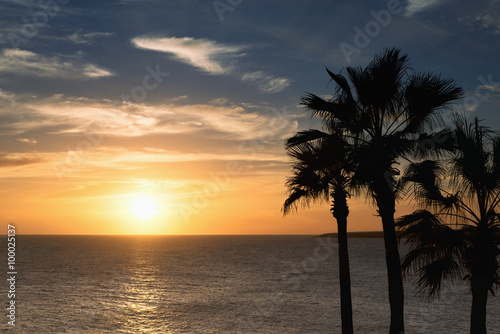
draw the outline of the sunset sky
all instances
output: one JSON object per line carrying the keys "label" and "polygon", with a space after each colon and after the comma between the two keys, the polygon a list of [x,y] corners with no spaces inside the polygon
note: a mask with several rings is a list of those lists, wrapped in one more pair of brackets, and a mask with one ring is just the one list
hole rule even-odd
{"label": "sunset sky", "polygon": [[[268,1],[232,0],[212,1],[112,0],[108,1],[54,0],[5,0],[0,6],[0,188],[2,221],[14,223],[21,234],[315,234],[337,231],[327,205],[315,205],[283,218],[280,209],[286,195],[284,182],[291,168],[283,147],[284,140],[300,130],[319,126],[298,103],[306,91],[326,97],[334,93],[324,66],[337,73],[347,66],[364,65],[385,47],[398,47],[410,56],[414,71],[432,71],[455,79],[467,95],[453,107],[485,120],[492,128],[500,131],[500,1],[411,0],[407,1]],[[350,200],[349,231],[382,230],[374,208],[362,198]],[[398,206],[397,216],[408,211],[405,202]]]}

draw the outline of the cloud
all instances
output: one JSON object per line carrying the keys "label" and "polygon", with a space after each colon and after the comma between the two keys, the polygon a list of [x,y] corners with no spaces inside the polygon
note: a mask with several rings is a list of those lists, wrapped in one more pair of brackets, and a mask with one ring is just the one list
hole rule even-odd
{"label": "cloud", "polygon": [[70,35],[65,38],[66,39],[76,44],[90,44],[92,43],[92,39],[100,37],[110,37],[114,35],[114,33],[100,32],[94,32],[82,34],[80,29],[71,35]]}
{"label": "cloud", "polygon": [[476,21],[480,22],[484,28],[489,29],[494,29],[494,33],[496,34],[500,34],[500,17],[497,15],[500,15],[500,11],[497,7],[497,10],[498,14],[494,14],[492,15],[491,13],[487,14],[480,14],[476,17]]}
{"label": "cloud", "polygon": [[439,0],[409,0],[404,14],[406,17],[410,17],[417,13],[425,10],[441,3],[443,1]]}
{"label": "cloud", "polygon": [[37,142],[38,141],[34,139],[24,138],[18,138],[17,140],[20,142],[30,144],[36,144]]}
{"label": "cloud", "polygon": [[138,182],[103,182],[105,183],[91,184],[84,185],[72,190],[49,194],[47,197],[51,198],[66,197],[103,197],[124,194],[133,192],[137,192],[141,190],[141,184]]}
{"label": "cloud", "polygon": [[244,81],[248,81],[252,82],[257,83],[260,91],[267,93],[276,93],[282,91],[287,88],[290,84],[290,80],[286,78],[275,77],[271,75],[265,73],[261,71],[254,72],[250,72],[243,75],[241,79]]}
{"label": "cloud", "polygon": [[5,91],[1,89],[0,90],[0,102],[4,103],[5,105],[5,102],[9,102],[12,105],[16,104],[15,103],[15,95],[11,93]]}
{"label": "cloud", "polygon": [[63,59],[60,57],[46,57],[30,51],[17,49],[3,49],[0,59],[0,72],[11,73],[18,75],[32,75],[44,77],[72,79],[78,78],[89,79],[112,76],[113,73],[96,65],[88,63],[83,63],[73,60]]}
{"label": "cloud", "polygon": [[[283,141],[294,134],[298,128],[297,114],[303,116],[303,112],[298,109],[291,112],[275,109],[265,103],[253,104],[236,104],[223,97],[204,103],[195,104],[187,98],[166,100],[163,104],[151,105],[114,102],[106,99],[93,99],[82,97],[69,97],[60,94],[47,98],[30,95],[15,95],[16,103],[14,109],[0,103],[0,124],[11,130],[7,133],[2,131],[2,140],[0,144],[0,152],[13,152],[6,156],[0,155],[0,171],[3,177],[29,177],[38,176],[65,180],[90,175],[98,179],[103,175],[121,175],[125,178],[139,178],[149,175],[161,178],[155,171],[169,169],[168,163],[180,163],[176,173],[187,175],[192,179],[195,171],[202,177],[207,171],[199,168],[199,162],[204,161],[216,170],[215,163],[223,161],[238,161],[253,167],[257,161],[286,164],[288,159],[283,150]],[[192,161],[193,170],[187,171],[183,163]],[[260,172],[249,167],[248,173]]]}
{"label": "cloud", "polygon": [[200,153],[211,153],[222,156],[234,154],[241,144],[250,151],[256,148],[265,148],[258,156],[283,154],[282,145],[283,140],[293,135],[298,129],[297,114],[304,115],[298,111],[294,113],[272,108],[265,104],[252,105],[244,104],[235,104],[224,98],[218,98],[206,103],[195,104],[185,100],[167,101],[163,104],[153,105],[123,103],[117,104],[109,100],[69,97],[58,95],[43,99],[35,96],[18,96],[16,98],[16,107],[0,106],[0,122],[8,131],[2,130],[2,141],[0,151],[15,149],[19,152],[60,152],[75,151],[84,143],[85,151],[99,152],[106,148],[129,150],[141,150],[145,148],[167,150],[172,154],[180,154],[182,159],[188,159],[183,154],[194,154],[198,160]]}
{"label": "cloud", "polygon": [[3,167],[14,167],[27,165],[32,164],[39,163],[43,161],[43,159],[29,155],[17,154],[10,154],[6,155],[0,156],[0,168]]}
{"label": "cloud", "polygon": [[484,85],[480,87],[487,89],[491,91],[499,92],[500,94],[500,86],[498,85]]}
{"label": "cloud", "polygon": [[492,84],[486,84],[479,86],[476,90],[473,95],[477,96],[480,99],[484,100],[488,100],[492,97],[496,97],[495,98],[500,96],[500,85]]}
{"label": "cloud", "polygon": [[217,42],[205,39],[196,39],[189,37],[178,38],[174,37],[168,38],[137,37],[132,39],[132,44],[138,48],[173,54],[179,60],[211,74],[223,75],[227,75],[231,74],[240,78],[240,80],[251,82],[257,84],[260,92],[272,94],[282,91],[290,85],[290,80],[286,78],[276,77],[261,71],[250,72],[242,74],[235,73],[235,58],[240,57],[245,55],[242,51],[249,46],[226,45]]}
{"label": "cloud", "polygon": [[176,58],[183,62],[191,65],[211,74],[226,74],[231,72],[234,67],[227,61],[231,58],[242,56],[243,47],[239,46],[231,46],[222,44],[206,39],[196,39],[188,37],[178,38],[173,37],[169,38],[136,37],[132,39],[132,43],[138,48],[174,54]]}
{"label": "cloud", "polygon": [[256,134],[284,138],[283,132],[290,136],[296,128],[294,116],[273,109],[265,105],[235,104],[223,97],[212,100],[206,103],[190,103],[188,97],[183,96],[171,99],[157,105],[137,104],[126,102],[119,103],[106,99],[93,99],[81,97],[69,97],[59,94],[46,98],[29,95],[16,95],[6,92],[10,97],[16,101],[14,107],[7,104],[0,105],[0,120],[3,136],[10,136],[19,143],[34,143],[34,137],[40,143],[44,142],[40,136],[80,136],[86,133],[99,133],[105,135],[134,138],[149,135],[198,133],[202,131],[209,132],[223,140],[246,140],[255,138]]}
{"label": "cloud", "polygon": [[463,22],[468,25],[471,30],[483,30],[481,29],[489,30],[496,35],[500,34],[500,1],[496,0],[491,0],[487,5],[483,6],[475,6],[473,10],[469,11],[465,16],[457,18],[459,22]]}

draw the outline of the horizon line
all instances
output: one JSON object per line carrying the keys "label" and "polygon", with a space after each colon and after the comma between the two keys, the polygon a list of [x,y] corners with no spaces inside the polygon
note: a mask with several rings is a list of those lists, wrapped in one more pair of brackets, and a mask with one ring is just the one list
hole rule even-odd
{"label": "horizon line", "polygon": [[[16,236],[320,236],[332,234],[334,235],[339,232],[328,232],[319,234],[315,233],[309,234],[52,234],[20,233],[16,233],[15,237]],[[364,233],[381,233],[384,231],[354,231],[350,232],[346,232],[349,234]],[[12,235],[4,234],[0,234],[2,236],[14,236]]]}

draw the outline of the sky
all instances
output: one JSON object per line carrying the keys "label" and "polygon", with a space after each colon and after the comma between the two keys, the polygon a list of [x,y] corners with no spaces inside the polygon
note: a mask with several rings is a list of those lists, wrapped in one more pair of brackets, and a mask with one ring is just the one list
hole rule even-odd
{"label": "sky", "polygon": [[[500,0],[461,1],[442,0],[378,1],[265,1],[229,0],[213,1],[111,0],[107,1],[49,0],[4,0],[0,6],[0,208],[4,225],[15,224],[18,233],[31,234],[318,234],[337,231],[327,203],[299,209],[297,213],[284,217],[280,210],[286,197],[285,181],[290,172],[291,160],[285,155],[284,141],[298,131],[321,126],[299,103],[307,91],[328,98],[335,92],[324,67],[338,73],[348,66],[363,66],[385,48],[396,47],[409,55],[413,71],[430,71],[455,80],[464,90],[465,97],[443,113],[445,118],[455,110],[481,119],[494,130],[500,130]],[[382,230],[374,207],[363,198],[350,198],[349,231]],[[415,208],[409,201],[398,203],[396,216]]]}

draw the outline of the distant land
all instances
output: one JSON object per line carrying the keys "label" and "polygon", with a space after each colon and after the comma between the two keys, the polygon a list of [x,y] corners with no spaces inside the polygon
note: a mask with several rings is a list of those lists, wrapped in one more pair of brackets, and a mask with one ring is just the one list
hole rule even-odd
{"label": "distant land", "polygon": [[[369,231],[365,232],[347,232],[348,238],[383,238],[383,232],[381,231]],[[317,236],[318,237],[337,237],[338,233],[328,233]]]}

